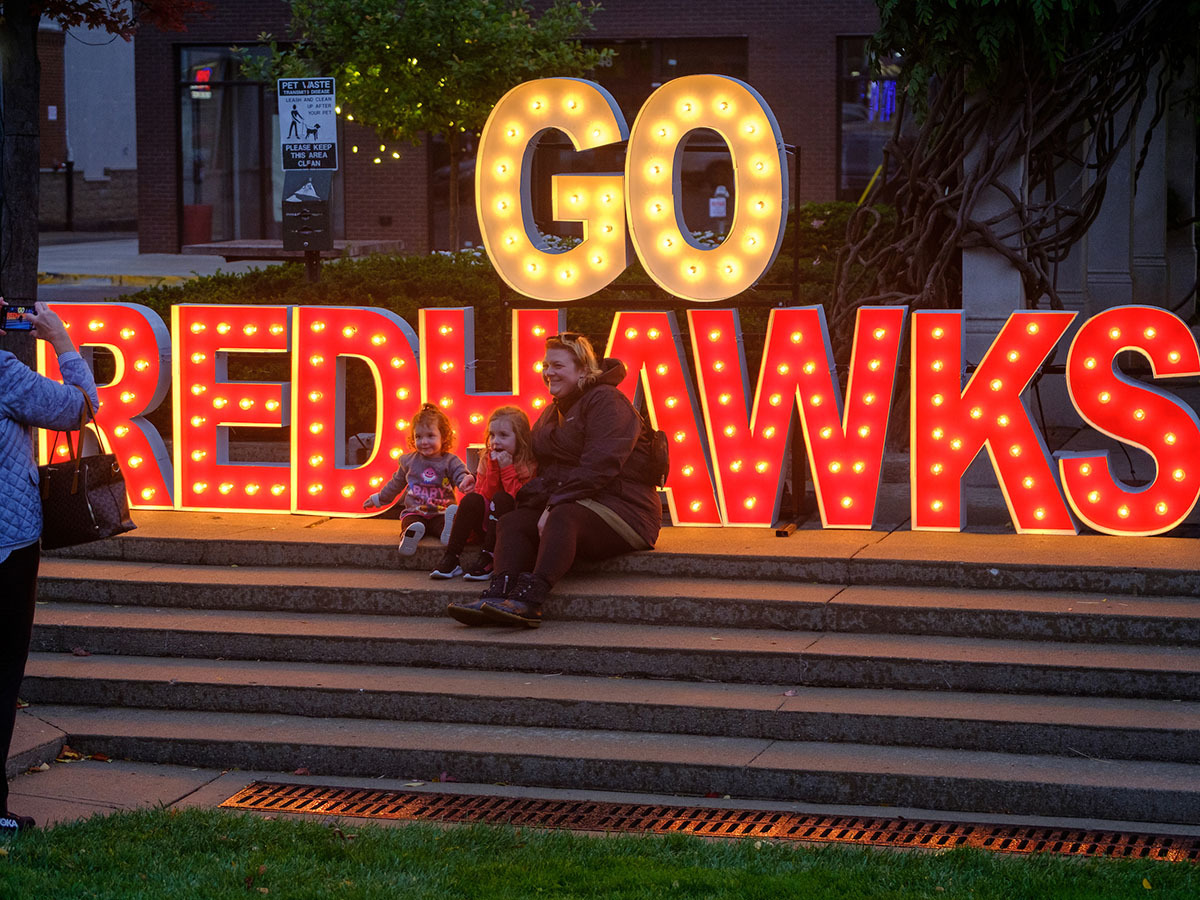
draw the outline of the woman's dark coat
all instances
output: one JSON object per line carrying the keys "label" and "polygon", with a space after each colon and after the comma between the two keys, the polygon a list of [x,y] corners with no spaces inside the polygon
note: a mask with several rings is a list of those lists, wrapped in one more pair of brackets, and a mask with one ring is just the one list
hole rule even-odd
{"label": "woman's dark coat", "polygon": [[597,382],[549,404],[532,428],[532,440],[542,489],[549,493],[548,506],[589,498],[614,511],[653,547],[662,522],[662,507],[653,482],[650,436],[639,412],[617,387],[627,374],[623,363],[614,359],[605,359]]}

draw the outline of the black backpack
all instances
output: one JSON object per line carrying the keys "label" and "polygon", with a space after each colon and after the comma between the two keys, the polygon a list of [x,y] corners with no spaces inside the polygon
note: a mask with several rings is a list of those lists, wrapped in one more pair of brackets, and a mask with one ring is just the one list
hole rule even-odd
{"label": "black backpack", "polygon": [[664,488],[670,471],[669,448],[669,439],[664,431],[654,429],[648,415],[641,411],[644,430],[649,439],[650,459],[650,473],[651,483],[660,488]]}

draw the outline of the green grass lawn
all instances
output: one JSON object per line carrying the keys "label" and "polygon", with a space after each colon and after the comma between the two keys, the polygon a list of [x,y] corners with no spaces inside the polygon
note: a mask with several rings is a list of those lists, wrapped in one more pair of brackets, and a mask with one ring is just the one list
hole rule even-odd
{"label": "green grass lawn", "polygon": [[76,898],[362,898],[417,900],[421,898],[683,898],[912,898],[1079,898],[1200,898],[1200,868],[1195,864],[995,855],[963,849],[940,854],[741,841],[708,841],[687,837],[590,837],[569,833],[480,826],[443,828],[429,825],[383,828],[348,819],[335,824],[287,818],[272,820],[211,810],[150,810],[115,814],[26,834],[0,845],[0,900],[70,900]]}

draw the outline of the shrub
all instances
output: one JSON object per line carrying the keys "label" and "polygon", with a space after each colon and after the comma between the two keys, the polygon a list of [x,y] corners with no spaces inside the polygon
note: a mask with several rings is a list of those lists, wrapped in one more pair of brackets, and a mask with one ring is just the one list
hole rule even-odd
{"label": "shrub", "polygon": [[[460,253],[436,253],[424,256],[371,256],[323,265],[319,283],[307,282],[302,264],[291,263],[236,274],[222,273],[198,278],[181,285],[150,288],[121,299],[149,306],[169,322],[171,305],[196,303],[358,306],[378,307],[398,314],[416,328],[420,308],[443,307],[470,307],[474,308],[478,390],[503,391],[512,388],[507,380],[512,309],[535,304],[505,287],[480,248]],[[719,304],[719,308],[739,307],[749,370],[756,373],[771,306],[791,305],[792,263],[798,240],[800,304],[823,304],[830,293],[835,259],[853,203],[809,203],[791,216],[777,260],[761,282],[774,287],[753,289]],[[660,308],[684,309],[689,305],[658,290],[635,257],[612,285],[587,300],[565,304],[567,327],[588,335],[599,348],[606,343],[614,312],[621,309]],[[360,389],[348,390],[347,432],[373,428],[372,392]],[[285,361],[258,358],[238,363],[238,379],[287,380],[288,372]],[[151,419],[166,435],[170,430],[169,399]],[[680,312],[679,325],[687,339],[687,317]]]}

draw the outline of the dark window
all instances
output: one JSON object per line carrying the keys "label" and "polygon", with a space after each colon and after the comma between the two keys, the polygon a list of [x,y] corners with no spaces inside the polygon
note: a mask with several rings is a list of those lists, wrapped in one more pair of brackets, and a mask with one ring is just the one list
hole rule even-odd
{"label": "dark window", "polygon": [[884,60],[868,59],[866,53],[867,37],[845,37],[838,40],[839,75],[838,87],[839,145],[838,199],[857,201],[875,176],[883,162],[883,147],[893,134],[897,109],[897,77],[900,58]]}

